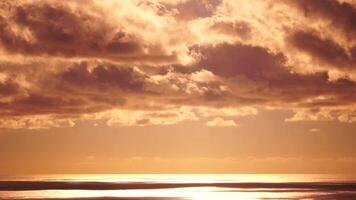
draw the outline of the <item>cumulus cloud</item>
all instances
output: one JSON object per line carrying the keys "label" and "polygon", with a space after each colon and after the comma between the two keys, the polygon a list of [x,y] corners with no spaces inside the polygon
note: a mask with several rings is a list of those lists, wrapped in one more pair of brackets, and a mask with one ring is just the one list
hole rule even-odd
{"label": "cumulus cloud", "polygon": [[13,129],[45,129],[49,128],[66,127],[71,127],[75,125],[74,121],[72,119],[68,118],[64,118],[48,115],[27,115],[29,116],[13,117],[8,117],[5,119],[0,119],[0,128]]}
{"label": "cumulus cloud", "polygon": [[[173,38],[168,38],[161,35],[160,41],[154,35],[171,28],[171,31],[179,30],[179,25],[168,16],[159,16],[152,10],[140,6],[134,1],[119,1],[115,2],[111,1],[100,1],[90,0],[83,3],[79,0],[68,2],[63,2],[52,0],[35,0],[33,1],[14,1],[7,3],[2,3],[0,13],[0,40],[2,47],[6,52],[11,53],[22,54],[28,56],[53,56],[73,58],[74,57],[87,57],[109,59],[118,61],[145,62],[162,62],[173,63],[177,61],[180,53],[184,54],[186,51],[180,47],[179,40],[174,44]],[[140,15],[132,15],[127,12],[135,12]],[[167,40],[165,45],[161,44],[162,39]],[[145,34],[141,31],[145,29]]]}
{"label": "cumulus cloud", "polygon": [[163,106],[152,104],[151,107],[158,107],[161,109],[145,109],[141,108],[131,109],[119,109],[107,111],[91,114],[86,114],[83,119],[90,120],[99,121],[109,126],[136,126],[159,125],[169,125],[176,124],[180,122],[189,121],[197,121],[209,119],[213,117],[217,117],[216,118],[206,123],[207,126],[238,126],[233,120],[224,120],[220,117],[231,117],[252,116],[257,114],[257,110],[248,107],[238,108],[231,108],[227,107],[223,108],[214,108],[203,106]]}
{"label": "cumulus cloud", "polygon": [[225,120],[221,118],[217,117],[212,120],[207,122],[206,125],[210,127],[233,127],[237,126],[236,122],[232,120]]}
{"label": "cumulus cloud", "polygon": [[179,0],[175,1],[157,0],[102,1],[96,0],[85,1],[79,0],[67,1],[45,0],[17,0],[0,2],[0,119],[2,128],[31,128],[73,126],[78,120],[87,120],[114,126],[170,125],[186,121],[207,121],[208,126],[237,125],[229,118],[258,115],[258,109],[269,108],[289,110],[295,113],[285,121],[300,121],[337,120],[341,122],[355,122],[356,75],[355,7],[355,2],[351,0],[290,1],[252,0],[248,2],[241,0]]}

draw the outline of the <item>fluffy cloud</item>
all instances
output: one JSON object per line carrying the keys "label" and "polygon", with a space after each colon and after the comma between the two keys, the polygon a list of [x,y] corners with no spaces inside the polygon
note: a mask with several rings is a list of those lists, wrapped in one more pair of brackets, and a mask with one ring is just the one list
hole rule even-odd
{"label": "fluffy cloud", "polygon": [[[237,108],[220,108],[220,109],[202,106],[167,106],[151,105],[151,107],[160,107],[160,109],[143,109],[137,108],[133,110],[131,109],[119,109],[113,110],[92,114],[88,114],[84,116],[84,119],[98,121],[109,126],[135,126],[158,125],[170,125],[185,121],[194,121],[212,119],[205,124],[208,126],[238,126],[233,120],[224,120],[220,117],[231,117],[252,116],[257,114],[257,110],[249,107]],[[217,118],[210,119],[214,117]]]}
{"label": "fluffy cloud", "polygon": [[[180,25],[172,19],[170,15],[158,16],[155,10],[142,6],[134,1],[104,1],[104,2],[92,0],[83,2],[79,0],[68,2],[63,2],[52,0],[43,0],[23,1],[19,0],[1,4],[0,13],[0,41],[4,50],[9,53],[20,54],[28,56],[52,56],[72,58],[84,57],[88,57],[130,62],[152,62],[175,63],[180,57],[185,57],[186,49],[179,44],[181,39],[169,37],[167,34],[161,34],[165,31],[185,31],[180,29]],[[133,16],[131,12],[138,14]],[[161,35],[158,41],[157,35]],[[165,40],[163,44],[161,40]]]}
{"label": "fluffy cloud", "polygon": [[356,78],[355,67],[356,63],[355,16],[355,2],[336,0],[315,1],[253,0],[248,2],[241,0],[179,0],[175,1],[155,0],[105,1],[93,0],[88,1],[24,0],[0,2],[0,119],[2,128],[42,128],[72,126],[79,120],[87,120],[116,126],[168,125],[188,121],[205,120],[208,126],[237,126],[230,118],[257,115],[260,108],[270,108],[290,110],[296,113],[285,121],[315,120],[338,120],[342,122],[355,122]]}
{"label": "fluffy cloud", "polygon": [[225,120],[221,118],[218,117],[212,120],[207,122],[206,125],[210,127],[233,127],[237,126],[236,122],[232,120]]}
{"label": "fluffy cloud", "polygon": [[71,127],[75,125],[74,121],[72,119],[68,118],[60,119],[62,118],[54,116],[48,115],[27,115],[29,116],[13,117],[9,117],[5,119],[0,119],[0,128],[13,129],[44,129],[58,127]]}

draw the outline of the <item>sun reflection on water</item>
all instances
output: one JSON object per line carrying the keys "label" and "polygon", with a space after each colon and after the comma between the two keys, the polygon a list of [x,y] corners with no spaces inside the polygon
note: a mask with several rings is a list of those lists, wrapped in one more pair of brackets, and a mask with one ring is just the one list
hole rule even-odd
{"label": "sun reflection on water", "polygon": [[[300,189],[297,191],[284,188],[279,188],[272,190],[265,188],[241,188],[205,187],[201,186],[199,187],[191,187],[160,189],[142,189],[92,190],[80,190],[76,189],[64,190],[40,190],[18,191],[0,191],[0,199],[3,197],[15,199],[33,199],[56,198],[89,198],[106,197],[141,198],[143,199],[147,197],[184,199],[199,200],[228,200],[243,199],[248,200],[267,199],[299,199],[304,196],[317,195],[322,195],[324,192]],[[137,174],[139,175],[57,175],[28,177],[24,177],[10,180],[58,181],[73,182],[77,184],[84,182],[126,183],[168,183],[172,184],[179,183],[268,183],[301,182],[353,180],[345,176],[325,175],[281,175],[261,174],[229,175],[231,174],[211,175],[157,175],[153,174],[147,175]]]}
{"label": "sun reflection on water", "polygon": [[14,193],[11,195],[7,193],[8,197],[18,199],[24,198],[25,199],[59,198],[86,198],[105,197],[140,198],[151,197],[160,198],[158,197],[165,198],[190,199],[193,200],[234,200],[239,199],[252,200],[266,198],[284,198],[295,197],[299,195],[296,193],[281,193],[259,192],[249,192],[236,190],[234,191],[228,188],[201,187],[199,188],[189,188],[167,189],[141,190],[95,190],[57,190],[35,191],[23,191]]}

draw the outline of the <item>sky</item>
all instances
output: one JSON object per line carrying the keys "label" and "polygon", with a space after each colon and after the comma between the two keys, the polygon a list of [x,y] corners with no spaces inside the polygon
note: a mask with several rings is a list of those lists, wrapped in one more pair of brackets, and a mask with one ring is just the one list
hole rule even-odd
{"label": "sky", "polygon": [[356,0],[350,0],[100,0],[9,0],[0,2],[0,175],[72,173],[356,173]]}

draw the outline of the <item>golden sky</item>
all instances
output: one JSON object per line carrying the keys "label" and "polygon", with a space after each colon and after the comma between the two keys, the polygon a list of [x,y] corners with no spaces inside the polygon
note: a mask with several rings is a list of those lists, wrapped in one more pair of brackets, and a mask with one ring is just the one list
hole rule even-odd
{"label": "golden sky", "polygon": [[322,173],[356,173],[356,38],[356,0],[111,0],[9,0],[0,2],[0,174],[41,173]]}

